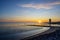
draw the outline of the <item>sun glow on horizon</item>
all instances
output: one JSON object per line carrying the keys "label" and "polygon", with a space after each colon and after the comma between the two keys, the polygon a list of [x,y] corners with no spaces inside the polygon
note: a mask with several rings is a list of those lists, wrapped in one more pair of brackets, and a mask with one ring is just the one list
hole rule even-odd
{"label": "sun glow on horizon", "polygon": [[41,19],[40,21],[39,19],[38,23],[42,23]]}

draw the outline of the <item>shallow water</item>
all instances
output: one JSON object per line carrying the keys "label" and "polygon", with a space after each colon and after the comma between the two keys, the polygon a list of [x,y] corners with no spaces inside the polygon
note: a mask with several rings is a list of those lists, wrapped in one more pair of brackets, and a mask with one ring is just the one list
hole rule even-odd
{"label": "shallow water", "polygon": [[[0,23],[0,39],[3,39],[3,40],[6,39],[6,40],[20,40],[21,38],[25,38],[25,37],[31,36],[36,34],[41,33],[51,28],[49,27],[26,26],[26,25],[34,25],[38,23],[22,23],[22,22],[21,23],[12,23],[12,22],[9,23],[9,22],[2,22],[2,23]],[[5,38],[3,39],[3,38]]]}

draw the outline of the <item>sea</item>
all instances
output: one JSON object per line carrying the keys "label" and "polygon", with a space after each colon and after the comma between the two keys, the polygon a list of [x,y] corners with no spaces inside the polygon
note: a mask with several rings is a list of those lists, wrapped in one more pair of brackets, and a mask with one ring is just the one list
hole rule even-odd
{"label": "sea", "polygon": [[[0,22],[0,40],[20,40],[25,38],[31,36],[41,33],[44,33],[42,32],[46,31],[50,29],[50,27],[44,27],[32,26],[26,26],[29,25],[35,25],[39,23],[27,22]],[[55,24],[54,26],[56,26]],[[58,26],[60,26],[59,24]]]}

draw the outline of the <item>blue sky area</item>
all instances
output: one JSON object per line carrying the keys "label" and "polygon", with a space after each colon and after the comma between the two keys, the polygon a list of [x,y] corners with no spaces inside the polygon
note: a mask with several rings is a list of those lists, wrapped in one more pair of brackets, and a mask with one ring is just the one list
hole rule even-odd
{"label": "blue sky area", "polygon": [[[60,19],[59,18],[60,18],[60,0],[0,0],[0,22],[2,20],[4,21],[4,20],[8,20],[9,19],[9,20],[15,20],[18,19],[18,20],[23,20],[26,19],[26,20],[29,20],[30,17],[30,21],[31,19],[34,20],[37,19],[37,20],[46,18],[45,19],[48,19],[48,18],[55,18],[55,20],[58,20],[59,21]],[[5,19],[3,20],[3,19]]]}

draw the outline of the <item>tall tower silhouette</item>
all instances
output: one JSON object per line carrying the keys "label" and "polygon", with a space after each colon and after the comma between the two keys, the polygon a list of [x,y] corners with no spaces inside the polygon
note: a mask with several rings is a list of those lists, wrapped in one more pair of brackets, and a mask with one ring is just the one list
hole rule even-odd
{"label": "tall tower silhouette", "polygon": [[49,19],[49,26],[51,26],[51,19]]}

